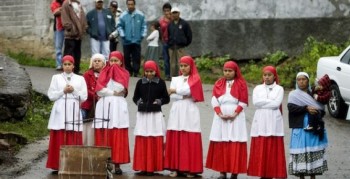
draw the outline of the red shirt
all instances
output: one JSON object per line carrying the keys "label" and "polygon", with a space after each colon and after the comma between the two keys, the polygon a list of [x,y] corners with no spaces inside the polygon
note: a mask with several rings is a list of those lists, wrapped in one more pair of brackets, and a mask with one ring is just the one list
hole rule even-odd
{"label": "red shirt", "polygon": [[[61,4],[59,3],[55,0],[53,0],[50,7],[51,7],[51,10],[53,14],[61,7]],[[56,24],[56,30],[60,30],[59,31],[63,30],[63,24],[62,26],[61,16],[59,15],[60,16],[55,16]]]}
{"label": "red shirt", "polygon": [[86,82],[88,94],[88,97],[86,101],[85,101],[81,104],[81,108],[84,109],[88,110],[92,109],[94,101],[96,105],[98,98],[98,97],[95,90],[96,89],[97,79],[94,74],[94,71],[91,69],[89,69],[89,70],[85,72],[83,76]]}
{"label": "red shirt", "polygon": [[160,18],[159,21],[161,34],[162,38],[162,42],[167,43],[168,41],[168,26],[170,22],[170,20],[166,19],[164,16]]}

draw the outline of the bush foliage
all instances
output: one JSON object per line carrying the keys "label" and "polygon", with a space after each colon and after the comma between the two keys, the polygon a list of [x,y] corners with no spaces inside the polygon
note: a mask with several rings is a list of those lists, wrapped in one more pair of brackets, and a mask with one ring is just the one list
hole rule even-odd
{"label": "bush foliage", "polygon": [[[288,54],[282,51],[278,51],[274,53],[268,53],[261,61],[251,60],[243,64],[239,64],[242,74],[248,83],[259,84],[262,80],[262,76],[261,71],[264,66],[271,65],[276,67],[279,75],[281,85],[287,88],[293,88],[295,85],[295,77],[298,72],[303,71],[307,72],[310,76],[311,82],[315,79],[316,74],[317,62],[320,57],[327,56],[336,56],[340,54],[350,43],[349,41],[343,44],[337,45],[324,41],[317,41],[314,37],[309,37],[305,42],[303,51],[297,56],[289,57]],[[230,60],[229,56],[220,57],[214,58],[210,58],[206,56],[196,58],[196,63],[199,71],[200,71],[203,82],[211,83],[217,79],[222,75],[222,66],[226,61]]]}

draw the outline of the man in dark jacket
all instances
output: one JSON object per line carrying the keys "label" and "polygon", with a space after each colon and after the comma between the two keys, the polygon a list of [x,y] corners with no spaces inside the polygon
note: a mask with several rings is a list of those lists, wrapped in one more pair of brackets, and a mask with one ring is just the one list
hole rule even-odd
{"label": "man in dark jacket", "polygon": [[169,25],[168,28],[168,44],[169,48],[170,64],[170,72],[171,76],[178,76],[178,60],[182,57],[186,55],[187,55],[184,48],[191,44],[192,40],[192,33],[190,25],[184,19],[180,18],[180,12],[179,8],[175,7],[171,9],[172,17],[172,21]]}
{"label": "man in dark jacket", "polygon": [[64,55],[62,56],[69,55],[70,55],[74,57],[74,73],[79,74],[80,69],[81,51],[81,43],[84,33],[86,32],[87,26],[85,15],[85,13],[82,7],[82,6],[78,0],[65,0],[61,8],[61,17],[62,23],[64,30]]}
{"label": "man in dark jacket", "polygon": [[103,6],[103,0],[95,0],[95,9],[92,10],[88,12],[86,17],[88,25],[87,33],[90,35],[90,42],[92,55],[97,54],[95,53],[100,53],[104,55],[106,59],[108,59],[110,51],[109,46],[109,36],[116,28],[115,20],[114,19],[113,15],[108,9],[104,9]]}

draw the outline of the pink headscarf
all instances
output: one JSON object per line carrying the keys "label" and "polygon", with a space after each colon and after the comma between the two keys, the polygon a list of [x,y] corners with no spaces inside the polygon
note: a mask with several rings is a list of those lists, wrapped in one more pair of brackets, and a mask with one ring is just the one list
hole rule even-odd
{"label": "pink headscarf", "polygon": [[[278,77],[276,68],[272,66],[267,66],[265,67],[264,67],[262,71],[264,71],[262,72],[268,71],[274,74],[275,78],[276,85],[277,84],[279,84],[279,77]],[[264,79],[263,82],[264,84]]]}
{"label": "pink headscarf", "polygon": [[159,78],[160,78],[160,71],[156,62],[152,60],[149,60],[145,62],[144,65],[144,71],[147,71],[145,70],[150,69],[156,72],[155,76]]}
{"label": "pink headscarf", "polygon": [[75,61],[73,56],[69,55],[65,55],[62,59],[62,63],[66,61],[68,61],[72,63],[73,65]]}

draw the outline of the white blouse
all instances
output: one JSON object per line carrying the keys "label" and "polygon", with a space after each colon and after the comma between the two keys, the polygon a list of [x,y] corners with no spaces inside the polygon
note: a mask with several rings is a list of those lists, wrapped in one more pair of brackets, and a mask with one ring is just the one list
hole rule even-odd
{"label": "white blouse", "polygon": [[189,96],[191,93],[190,88],[188,82],[188,77],[182,76],[172,77],[172,80],[170,86],[171,89],[176,89],[176,94],[173,94],[169,97],[173,100],[175,100],[172,105],[169,115],[167,130],[185,131],[190,132],[201,132],[200,121],[200,114],[198,106],[195,103],[192,98],[187,98],[184,96]]}
{"label": "white blouse", "polygon": [[275,83],[271,85],[262,84],[255,87],[253,91],[253,104],[256,108],[256,109],[252,123],[251,134],[252,137],[263,136],[284,136],[284,129],[283,118],[280,109],[284,95],[284,88]]}
{"label": "white blouse", "polygon": [[[82,126],[81,122],[82,118],[80,110],[80,104],[87,99],[88,94],[85,79],[81,76],[71,73],[72,74],[60,73],[62,74],[57,74],[53,76],[48,91],[48,96],[51,101],[55,101],[51,112],[48,127],[48,129],[58,130],[62,129],[73,130],[78,131],[76,130],[82,131]],[[69,84],[75,89],[72,93],[64,94],[64,88]],[[75,124],[73,128],[73,119]],[[65,121],[68,122],[65,126]]]}
{"label": "white blouse", "polygon": [[230,90],[231,92],[231,87],[234,82],[235,81],[231,81],[226,84],[226,89],[225,94],[217,98],[213,95],[211,102],[213,108],[220,106],[221,112],[225,115],[232,115],[238,106],[239,104],[243,109],[239,114],[234,120],[223,120],[214,112],[213,122],[211,130],[209,139],[212,141],[216,141],[218,142],[222,141],[229,142],[227,141],[236,142],[246,142],[248,137],[247,138],[246,120],[244,108],[246,110],[247,104],[240,101],[236,98],[231,95]]}

